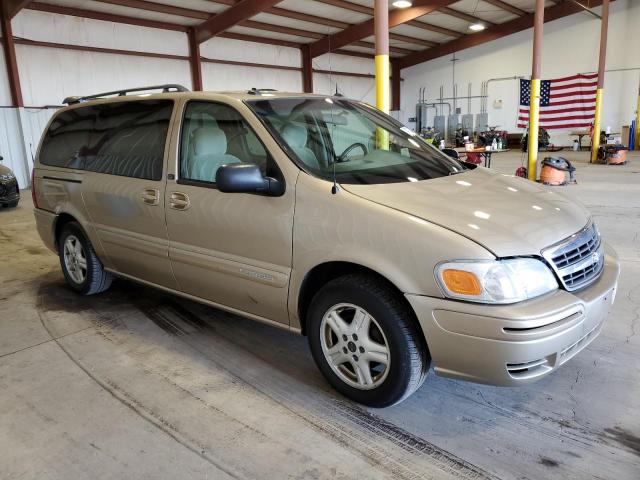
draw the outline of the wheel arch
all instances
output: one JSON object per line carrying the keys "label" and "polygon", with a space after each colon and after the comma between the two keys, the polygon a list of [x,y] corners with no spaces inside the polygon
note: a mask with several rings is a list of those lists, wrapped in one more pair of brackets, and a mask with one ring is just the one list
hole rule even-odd
{"label": "wheel arch", "polygon": [[56,248],[60,248],[59,247],[58,241],[64,227],[66,225],[72,222],[76,222],[80,227],[86,235],[79,221],[74,216],[70,214],[65,212],[66,213],[60,213],[56,218],[53,229],[54,239],[55,244]]}
{"label": "wheel arch", "polygon": [[326,284],[331,281],[344,275],[360,273],[376,277],[389,287],[407,307],[412,314],[412,318],[421,333],[422,339],[426,344],[426,340],[424,333],[420,327],[417,317],[413,308],[400,288],[388,278],[371,268],[361,264],[345,261],[328,261],[315,266],[305,275],[300,288],[297,294],[297,313],[300,323],[301,333],[306,336],[307,328],[307,321],[306,317],[309,306],[316,292]]}

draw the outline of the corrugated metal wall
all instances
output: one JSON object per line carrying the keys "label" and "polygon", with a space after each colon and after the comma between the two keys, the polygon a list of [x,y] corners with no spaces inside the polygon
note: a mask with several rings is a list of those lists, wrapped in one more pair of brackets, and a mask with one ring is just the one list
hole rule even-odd
{"label": "corrugated metal wall", "polygon": [[30,173],[33,165],[32,158],[36,153],[41,136],[47,123],[56,109],[6,108],[0,108],[0,123],[2,127],[0,131],[0,156],[4,157],[3,164],[13,170],[18,180],[20,188],[28,188],[30,179]]}

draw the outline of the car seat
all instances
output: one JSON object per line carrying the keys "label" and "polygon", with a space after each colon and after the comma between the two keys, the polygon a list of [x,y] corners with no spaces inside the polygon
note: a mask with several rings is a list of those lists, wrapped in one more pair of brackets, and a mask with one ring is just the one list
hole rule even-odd
{"label": "car seat", "polygon": [[226,135],[223,130],[213,127],[203,127],[193,131],[193,156],[191,160],[191,179],[211,182],[215,181],[216,172],[222,165],[236,163],[241,163],[240,159],[227,153],[227,142]]}
{"label": "car seat", "polygon": [[283,129],[282,135],[285,141],[303,163],[309,167],[316,170],[320,169],[319,163],[315,154],[311,149],[307,147],[308,133],[307,129],[303,126],[289,123]]}

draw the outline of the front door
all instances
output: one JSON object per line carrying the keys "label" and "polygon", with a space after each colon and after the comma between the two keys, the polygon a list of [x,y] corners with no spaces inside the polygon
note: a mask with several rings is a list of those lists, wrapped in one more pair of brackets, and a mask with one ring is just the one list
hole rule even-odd
{"label": "front door", "polygon": [[285,195],[278,197],[239,193],[223,193],[217,190],[215,183],[216,170],[222,165],[241,162],[259,165],[264,175],[279,176],[280,170],[257,135],[238,110],[226,103],[191,101],[186,103],[178,153],[178,166],[177,179],[168,181],[166,195],[166,215],[169,240],[169,253],[173,270],[182,291],[226,307],[278,322],[288,323],[287,308],[287,297],[292,255],[292,235],[295,192],[295,184],[287,185]]}

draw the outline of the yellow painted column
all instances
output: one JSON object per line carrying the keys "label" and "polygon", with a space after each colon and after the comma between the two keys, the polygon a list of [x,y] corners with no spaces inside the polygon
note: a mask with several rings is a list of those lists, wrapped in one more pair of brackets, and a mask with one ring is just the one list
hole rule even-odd
{"label": "yellow painted column", "polygon": [[[389,55],[375,55],[376,97],[376,107],[383,112],[388,114],[390,110],[390,68]],[[385,129],[377,128],[377,139],[378,149],[383,150],[389,150],[389,134]]]}
{"label": "yellow painted column", "polygon": [[[389,9],[388,0],[374,0],[374,7],[375,50],[375,72],[376,94],[376,107],[383,112],[388,114],[390,110],[390,73],[389,50]],[[378,149],[385,150],[389,150],[389,135],[387,131],[379,127],[376,133]]]}
{"label": "yellow painted column", "polygon": [[530,181],[537,181],[537,172],[539,132],[540,93],[541,89],[541,61],[544,19],[545,5],[545,0],[536,0],[534,14],[533,45],[532,65],[529,120],[528,143],[527,149],[528,155],[527,176]]}
{"label": "yellow painted column", "polygon": [[540,79],[531,79],[531,86],[530,108],[529,117],[529,126],[528,145],[527,149],[528,153],[528,164],[527,171],[529,180],[536,181],[537,177],[538,146],[539,140],[539,121],[540,99],[540,87],[541,83]]}
{"label": "yellow painted column", "polygon": [[594,123],[591,154],[591,163],[597,163],[597,159],[600,143],[601,121],[602,105],[605,73],[608,30],[609,6],[609,0],[603,0],[602,4],[601,23],[601,30],[597,87],[595,112],[594,117]]}
{"label": "yellow painted column", "polygon": [[598,87],[596,94],[596,103],[594,116],[593,133],[592,141],[591,158],[591,163],[597,163],[597,157],[600,144],[601,121],[602,101],[603,89]]}
{"label": "yellow painted column", "polygon": [[390,68],[389,55],[387,54],[375,55],[375,66],[376,88],[376,107],[380,110],[388,114],[390,110]]}

